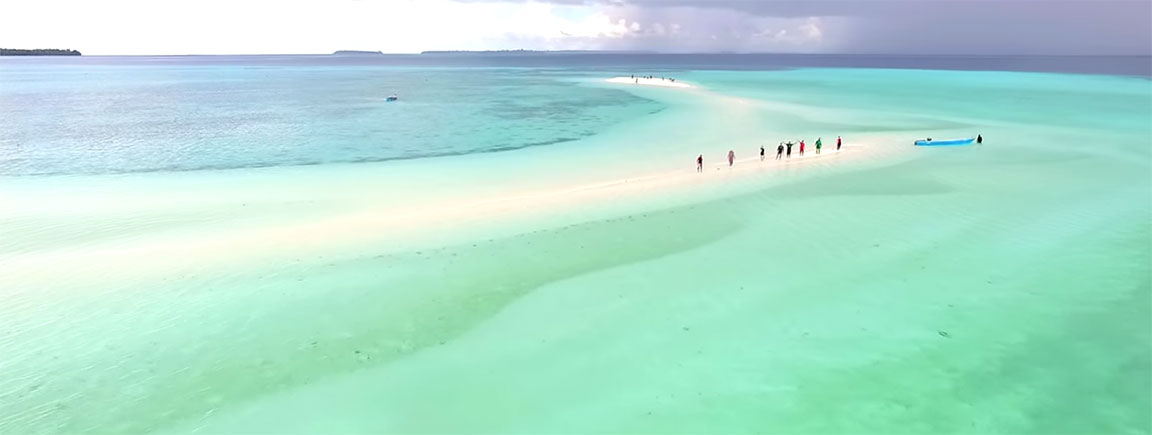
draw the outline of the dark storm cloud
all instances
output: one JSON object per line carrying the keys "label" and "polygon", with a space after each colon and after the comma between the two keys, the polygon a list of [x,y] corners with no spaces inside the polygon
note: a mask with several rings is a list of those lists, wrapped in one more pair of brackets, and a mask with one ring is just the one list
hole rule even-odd
{"label": "dark storm cloud", "polygon": [[890,52],[987,54],[1152,54],[1152,3],[1144,1],[1051,1],[960,2],[951,1],[929,3],[903,2],[902,7],[887,6],[888,11],[864,12],[852,24],[853,47],[859,52],[871,47],[883,48]]}
{"label": "dark storm cloud", "polygon": [[[1152,0],[828,0],[818,1],[767,0],[550,0],[555,4],[595,6],[606,10],[611,17],[639,23],[643,28],[679,26],[680,34],[657,37],[649,35],[604,42],[612,48],[647,48],[661,50],[809,51],[871,53],[1018,54],[1152,54]],[[820,38],[798,38],[798,32],[811,32],[814,25],[820,33]],[[771,39],[782,30],[786,33],[779,38]]]}

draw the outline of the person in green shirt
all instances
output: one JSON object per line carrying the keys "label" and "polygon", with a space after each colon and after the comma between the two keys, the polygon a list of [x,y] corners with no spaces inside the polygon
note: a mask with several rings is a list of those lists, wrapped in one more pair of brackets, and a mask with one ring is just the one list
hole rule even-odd
{"label": "person in green shirt", "polygon": [[820,154],[822,145],[821,139],[819,138],[818,138],[815,144],[816,148],[816,154]]}

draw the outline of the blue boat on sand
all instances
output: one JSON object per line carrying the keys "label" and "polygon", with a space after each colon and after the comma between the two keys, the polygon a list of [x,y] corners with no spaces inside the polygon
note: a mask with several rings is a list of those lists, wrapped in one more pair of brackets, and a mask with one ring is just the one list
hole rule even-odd
{"label": "blue boat on sand", "polygon": [[943,146],[966,145],[973,143],[976,138],[960,138],[956,139],[936,140],[928,139],[914,141],[916,146]]}

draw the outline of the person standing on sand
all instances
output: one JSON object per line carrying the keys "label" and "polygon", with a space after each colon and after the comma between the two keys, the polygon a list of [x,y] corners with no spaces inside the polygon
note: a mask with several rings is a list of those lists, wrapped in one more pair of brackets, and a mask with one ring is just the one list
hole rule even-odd
{"label": "person standing on sand", "polygon": [[816,148],[816,154],[820,154],[821,152],[822,145],[821,138],[818,137],[818,138],[815,144]]}
{"label": "person standing on sand", "polygon": [[799,143],[799,156],[803,156],[804,154],[805,147],[805,143],[803,139],[801,139]]}
{"label": "person standing on sand", "polygon": [[841,147],[841,138],[839,135],[837,138],[836,146],[836,150],[839,151]]}
{"label": "person standing on sand", "polygon": [[732,150],[730,150],[728,154],[728,159],[730,167],[733,165],[734,159],[734,151]]}
{"label": "person standing on sand", "polygon": [[783,142],[780,142],[777,149],[776,160],[780,160],[782,156],[784,150],[784,146]]}
{"label": "person standing on sand", "polygon": [[763,145],[760,148],[760,156],[762,162],[765,158],[765,149]]}
{"label": "person standing on sand", "polygon": [[791,159],[790,158],[792,150],[793,143],[792,142],[788,142],[786,145],[787,149],[786,154],[787,158]]}
{"label": "person standing on sand", "polygon": [[703,161],[702,154],[698,156],[697,161],[697,170],[698,172],[702,172],[702,167]]}

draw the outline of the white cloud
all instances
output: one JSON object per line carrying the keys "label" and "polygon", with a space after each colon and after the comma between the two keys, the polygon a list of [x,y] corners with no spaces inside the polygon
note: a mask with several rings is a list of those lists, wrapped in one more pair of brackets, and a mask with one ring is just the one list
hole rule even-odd
{"label": "white cloud", "polygon": [[[5,46],[75,48],[93,54],[300,53],[324,53],[339,49],[366,49],[393,52],[416,52],[428,49],[483,49],[509,35],[546,39],[561,37],[563,32],[583,37],[618,36],[627,30],[586,6],[560,6],[544,3],[461,3],[448,0],[385,0],[365,1],[343,0],[112,0],[94,1],[72,0],[38,0],[6,3],[3,8],[6,16],[20,19],[6,19],[0,30],[0,40]],[[575,9],[576,19],[561,17],[559,9]]]}
{"label": "white cloud", "polygon": [[[89,54],[161,54],[326,53],[341,49],[378,50],[397,53],[452,49],[652,49],[673,51],[720,50],[766,51],[781,47],[788,50],[812,49],[825,40],[820,21],[752,16],[737,11],[683,7],[638,9],[609,2],[572,3],[430,0],[43,0],[28,0],[4,5],[6,15],[22,19],[8,20],[0,28],[0,43],[15,48],[74,48]],[[765,27],[787,29],[787,37],[761,38]]]}
{"label": "white cloud", "polygon": [[820,20],[814,17],[809,19],[808,22],[800,26],[801,31],[802,31],[807,39],[814,41],[818,41],[822,39],[823,33],[820,27]]}
{"label": "white cloud", "polygon": [[607,14],[635,23],[645,23],[640,29],[636,29],[618,40],[603,44],[605,48],[620,49],[649,49],[674,52],[699,52],[722,51],[749,52],[823,52],[835,50],[842,39],[845,23],[852,19],[844,17],[779,17],[758,15],[733,9],[707,8],[688,6],[671,6],[665,7],[619,5],[605,10]]}

